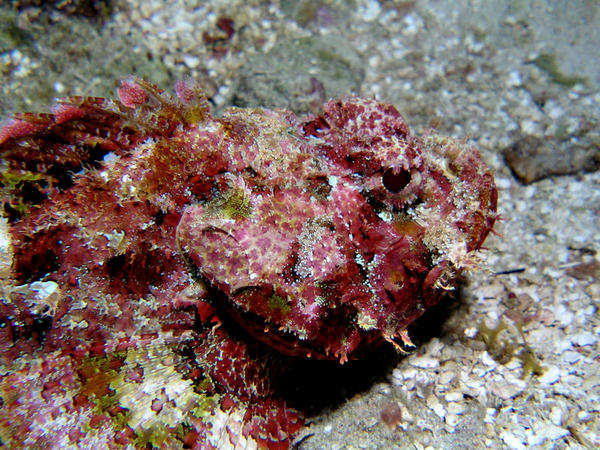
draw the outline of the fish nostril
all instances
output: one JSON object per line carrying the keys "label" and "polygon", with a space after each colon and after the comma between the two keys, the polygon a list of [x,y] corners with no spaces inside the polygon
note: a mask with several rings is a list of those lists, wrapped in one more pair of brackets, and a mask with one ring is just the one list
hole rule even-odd
{"label": "fish nostril", "polygon": [[383,173],[382,178],[382,184],[389,192],[396,193],[400,192],[411,180],[411,173],[407,170],[401,169],[398,173],[394,173],[393,169],[389,168]]}

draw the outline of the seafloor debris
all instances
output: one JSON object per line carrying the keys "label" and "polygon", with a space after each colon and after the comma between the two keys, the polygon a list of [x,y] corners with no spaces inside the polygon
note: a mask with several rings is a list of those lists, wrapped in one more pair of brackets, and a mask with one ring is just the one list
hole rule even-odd
{"label": "seafloor debris", "polygon": [[583,133],[579,136],[575,135],[560,139],[551,137],[539,138],[528,135],[517,140],[503,151],[506,162],[518,180],[525,184],[529,184],[552,176],[573,174],[598,170],[600,166],[600,148],[597,132]]}
{"label": "seafloor debris", "polygon": [[233,109],[213,118],[203,92],[188,82],[176,83],[177,100],[144,80],[127,80],[119,90],[120,101],[76,96],[60,101],[49,114],[20,114],[0,130],[0,150],[4,159],[1,179],[3,212],[9,226],[2,226],[2,302],[0,306],[0,398],[0,437],[13,446],[116,446],[129,444],[174,447],[286,447],[302,425],[302,417],[277,394],[277,376],[285,376],[269,364],[275,354],[344,361],[388,340],[400,350],[411,343],[405,328],[455,288],[458,273],[477,264],[475,254],[494,225],[497,194],[493,179],[476,150],[464,143],[430,134],[417,139],[394,107],[371,100],[352,98],[325,103],[322,115],[299,118],[287,110]]}

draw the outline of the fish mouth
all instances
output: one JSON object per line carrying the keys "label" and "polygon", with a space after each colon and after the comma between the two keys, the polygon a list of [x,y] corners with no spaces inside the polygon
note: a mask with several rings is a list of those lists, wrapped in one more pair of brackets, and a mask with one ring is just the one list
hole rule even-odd
{"label": "fish mouth", "polygon": [[[246,335],[251,339],[278,353],[286,356],[305,359],[328,360],[337,360],[342,364],[349,360],[359,359],[367,356],[370,351],[386,342],[382,331],[377,329],[356,331],[355,323],[356,312],[346,311],[346,313],[320,317],[320,322],[315,332],[304,335],[296,330],[291,330],[278,323],[269,320],[253,311],[243,309],[235,299],[236,294],[264,293],[270,286],[248,286],[240,289],[232,294],[234,299],[215,286],[209,287],[211,303],[223,325]],[[344,347],[338,344],[346,338],[344,334],[349,330],[355,330],[354,344],[349,347]]]}
{"label": "fish mouth", "polygon": [[[251,311],[245,311],[240,307],[224,292],[217,287],[210,288],[212,300],[211,304],[216,310],[218,317],[227,327],[249,335],[250,338],[279,353],[288,356],[301,358],[330,359],[324,350],[315,346],[311,340],[303,339],[294,333],[286,330],[280,325],[269,322],[258,314]],[[264,290],[265,286],[249,286],[238,289],[238,293],[255,291],[259,292]]]}

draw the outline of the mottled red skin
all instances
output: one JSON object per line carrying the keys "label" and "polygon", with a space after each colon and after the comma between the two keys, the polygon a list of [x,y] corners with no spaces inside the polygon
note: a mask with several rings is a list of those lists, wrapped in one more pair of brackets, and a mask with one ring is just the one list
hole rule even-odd
{"label": "mottled red skin", "polygon": [[[359,99],[326,103],[323,116],[302,121],[288,115],[254,110],[251,118],[272,125],[264,131],[245,126],[249,135],[264,135],[276,142],[281,159],[269,159],[267,164],[257,161],[262,155],[259,142],[223,148],[236,166],[224,173],[231,190],[244,197],[249,211],[229,217],[220,210],[201,203],[187,207],[178,226],[177,239],[179,246],[203,279],[224,293],[229,301],[220,304],[239,324],[260,340],[288,354],[345,360],[356,351],[376,340],[400,338],[405,328],[445,294],[458,270],[445,257],[434,263],[435,251],[426,247],[423,238],[426,229],[407,214],[413,204],[440,209],[440,219],[448,221],[455,236],[449,236],[447,241],[464,240],[469,251],[479,248],[492,226],[495,216],[495,188],[490,174],[486,172],[475,150],[469,149],[454,160],[457,180],[450,181],[424,158],[423,142],[411,136],[401,115],[391,106]],[[457,183],[466,183],[478,196],[475,209],[456,218],[455,193]],[[435,285],[443,275],[446,289]],[[390,218],[383,221],[381,214],[388,214]]]}
{"label": "mottled red skin", "polygon": [[[267,362],[248,350],[249,343],[228,333],[229,317],[260,342],[283,354],[344,361],[387,339],[398,346],[408,343],[406,327],[451,290],[462,268],[473,264],[473,255],[494,225],[497,195],[493,179],[476,151],[464,144],[435,136],[413,137],[395,107],[369,100],[351,99],[327,102],[322,115],[299,118],[287,110],[231,109],[221,117],[211,117],[204,93],[189,83],[176,84],[177,101],[144,80],[128,80],[118,89],[121,101],[76,97],[63,100],[49,115],[20,114],[0,130],[0,151],[8,165],[1,198],[11,223],[14,280],[5,280],[10,301],[1,304],[0,361],[9,377],[0,386],[5,399],[0,418],[1,439],[16,445],[43,445],[67,441],[80,446],[102,441],[112,446],[152,443],[218,447],[225,443],[243,446],[248,438],[263,446],[287,446],[302,424],[300,416],[276,396],[268,377]],[[193,402],[182,406],[167,394],[136,387],[154,378],[142,354],[150,351],[162,355],[156,364]],[[61,298],[42,319],[40,299],[27,298],[27,287],[14,287],[38,280],[55,282]],[[56,402],[71,419],[59,426],[46,418]],[[184,408],[177,414],[185,419],[161,419],[173,408]],[[50,432],[38,436],[40,420]],[[168,420],[152,433],[146,427]],[[40,373],[44,365],[55,369]]]}

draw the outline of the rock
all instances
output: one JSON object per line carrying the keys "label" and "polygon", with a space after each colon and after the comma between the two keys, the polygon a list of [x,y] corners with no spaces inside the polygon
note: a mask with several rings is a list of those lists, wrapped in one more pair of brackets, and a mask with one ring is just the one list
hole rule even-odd
{"label": "rock", "polygon": [[591,333],[587,332],[581,332],[571,337],[571,341],[576,345],[581,347],[590,345],[594,345],[599,339]]}
{"label": "rock", "polygon": [[542,438],[542,443],[545,439],[553,442],[568,435],[569,433],[568,429],[547,423],[540,422],[532,424],[536,435]]}
{"label": "rock", "polygon": [[575,278],[579,280],[594,279],[600,279],[600,262],[593,260],[589,262],[583,262],[576,265],[572,267],[567,268],[565,271],[566,274]]}
{"label": "rock", "polygon": [[556,366],[553,365],[546,368],[544,372],[538,379],[539,383],[546,385],[550,385],[557,382],[560,378],[560,369]]}
{"label": "rock", "polygon": [[597,170],[600,163],[600,150],[597,139],[591,139],[584,136],[565,139],[549,138],[544,139],[529,135],[525,135],[503,151],[505,160],[515,176],[525,185],[552,176],[574,174],[582,171],[587,172]]}
{"label": "rock", "polygon": [[414,358],[410,361],[410,365],[420,368],[425,369],[431,369],[439,367],[439,360],[426,356],[421,356]]}

